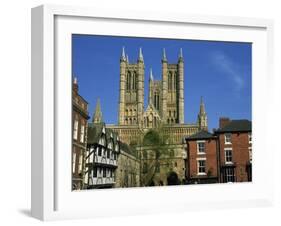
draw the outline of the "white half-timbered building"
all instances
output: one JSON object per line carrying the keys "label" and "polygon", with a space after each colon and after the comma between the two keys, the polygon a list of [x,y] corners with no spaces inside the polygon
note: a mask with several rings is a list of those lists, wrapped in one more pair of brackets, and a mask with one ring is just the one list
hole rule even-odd
{"label": "white half-timbered building", "polygon": [[120,152],[120,143],[119,138],[117,133],[110,129],[106,128],[106,124],[102,122],[102,119],[99,102],[98,101],[95,113],[94,112],[93,122],[88,124],[88,139],[86,155],[85,161],[84,184],[85,189],[100,188],[111,188],[115,186],[116,180],[116,172],[117,166],[118,156]]}

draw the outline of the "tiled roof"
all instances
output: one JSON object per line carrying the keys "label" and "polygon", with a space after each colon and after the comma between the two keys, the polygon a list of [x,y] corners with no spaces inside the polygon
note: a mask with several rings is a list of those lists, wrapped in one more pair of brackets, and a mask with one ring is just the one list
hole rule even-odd
{"label": "tiled roof", "polygon": [[214,137],[213,134],[209,133],[208,131],[202,130],[197,133],[187,137],[184,139],[189,140],[204,139],[209,139]]}
{"label": "tiled roof", "polygon": [[242,120],[231,120],[227,125],[222,128],[217,130],[216,133],[231,132],[248,132],[252,131],[252,125],[251,121],[244,119]]}

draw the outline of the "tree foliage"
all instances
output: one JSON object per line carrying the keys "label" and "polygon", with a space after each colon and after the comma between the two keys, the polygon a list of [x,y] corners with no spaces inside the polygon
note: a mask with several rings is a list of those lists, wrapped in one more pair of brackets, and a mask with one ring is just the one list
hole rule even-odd
{"label": "tree foliage", "polygon": [[150,185],[155,183],[153,181],[155,175],[161,164],[161,159],[165,159],[165,163],[166,162],[170,160],[169,156],[170,154],[169,152],[168,139],[169,138],[162,127],[158,128],[149,130],[143,137],[142,142],[142,146],[145,150],[143,151],[144,155],[144,159],[147,159],[146,154],[147,149],[149,153],[153,155],[153,159],[150,159],[145,162],[149,164],[145,180],[143,181],[145,186],[152,186]]}

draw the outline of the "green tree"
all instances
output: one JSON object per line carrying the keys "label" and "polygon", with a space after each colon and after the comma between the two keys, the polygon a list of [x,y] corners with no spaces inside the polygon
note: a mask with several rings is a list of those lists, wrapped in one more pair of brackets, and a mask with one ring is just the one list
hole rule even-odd
{"label": "green tree", "polygon": [[[169,136],[163,127],[158,128],[149,130],[146,134],[144,134],[141,142],[139,147],[141,147],[142,157],[143,166],[146,166],[146,170],[141,173],[143,173],[142,184],[144,186],[154,186],[154,180],[156,173],[160,171],[160,166],[163,170],[165,165],[168,171],[170,171],[169,167],[172,165],[170,155],[171,157],[171,150],[169,150]],[[160,161],[165,160],[166,161]]]}

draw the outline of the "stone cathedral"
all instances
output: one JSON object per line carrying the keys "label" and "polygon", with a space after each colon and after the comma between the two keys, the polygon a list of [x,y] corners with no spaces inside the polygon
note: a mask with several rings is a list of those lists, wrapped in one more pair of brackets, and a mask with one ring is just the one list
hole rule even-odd
{"label": "stone cathedral", "polygon": [[[118,125],[106,125],[118,133],[122,141],[130,145],[136,145],[142,159],[148,159],[147,153],[143,154],[144,151],[149,153],[149,147],[137,147],[141,143],[140,139],[149,131],[161,127],[165,134],[167,134],[167,146],[171,153],[168,157],[161,160],[157,169],[157,173],[153,172],[153,184],[160,185],[167,183],[167,174],[172,171],[175,172],[180,180],[185,178],[185,161],[186,156],[185,145],[183,141],[184,137],[194,134],[201,130],[208,130],[207,117],[204,104],[201,98],[197,122],[190,124],[184,123],[184,83],[187,78],[184,72],[184,59],[182,49],[180,49],[177,62],[170,64],[164,48],[161,62],[162,70],[162,80],[155,80],[153,76],[152,69],[150,69],[149,80],[148,105],[145,106],[144,101],[145,62],[141,47],[139,50],[137,62],[129,62],[128,56],[123,48],[120,60],[119,106]],[[146,184],[152,177],[149,170],[146,172],[145,168],[150,169],[150,165],[154,163],[152,161],[143,161],[143,175],[142,184]]]}

